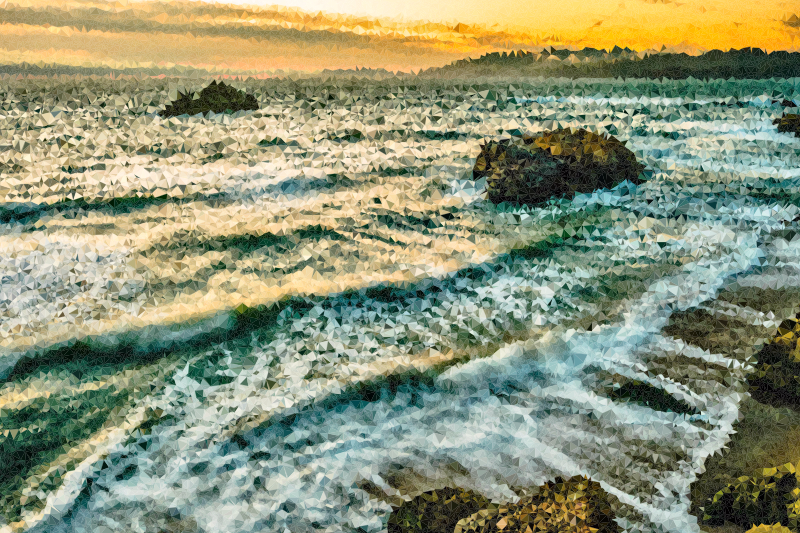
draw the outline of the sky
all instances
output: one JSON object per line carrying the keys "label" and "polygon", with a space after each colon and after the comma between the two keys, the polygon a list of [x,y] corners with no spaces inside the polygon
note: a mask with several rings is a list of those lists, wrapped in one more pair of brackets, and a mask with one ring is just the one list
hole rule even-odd
{"label": "sky", "polygon": [[170,68],[195,67],[222,72],[272,72],[278,70],[318,71],[324,69],[380,68],[406,72],[445,65],[455,60],[500,51],[539,49],[543,46],[611,48],[616,45],[639,51],[664,48],[698,54],[704,50],[756,47],[768,50],[800,51],[800,5],[794,0],[438,0],[272,0],[267,2],[232,0],[223,5],[210,2],[66,0],[5,0],[0,3],[0,64],[29,63],[122,68]]}
{"label": "sky", "polygon": [[[800,17],[800,4],[793,2],[766,0],[701,0],[557,0],[553,1],[535,0],[291,0],[265,1],[229,0],[229,4],[250,5],[280,5],[296,7],[313,12],[318,11],[380,17],[470,23],[496,24],[520,30],[551,31],[584,31],[601,22],[616,26],[615,22],[627,21],[632,29],[649,33],[653,27],[674,27],[687,31],[690,25],[700,27],[719,24],[745,24],[756,21],[764,23],[773,19],[780,20],[782,15],[790,18],[793,13]],[[759,39],[758,35],[752,34],[746,37],[754,40]],[[661,35],[669,40],[673,35]]]}

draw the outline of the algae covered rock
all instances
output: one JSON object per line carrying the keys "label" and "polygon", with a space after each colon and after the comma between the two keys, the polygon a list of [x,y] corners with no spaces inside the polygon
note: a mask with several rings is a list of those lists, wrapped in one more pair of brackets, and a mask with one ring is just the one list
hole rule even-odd
{"label": "algae covered rock", "polygon": [[243,110],[257,110],[259,106],[255,97],[222,82],[217,83],[215,79],[199,93],[199,98],[194,99],[192,94],[180,93],[179,98],[158,114],[165,118],[186,114],[191,115],[199,113],[205,114],[211,111],[215,113],[235,112]]}
{"label": "algae covered rock", "polygon": [[483,145],[473,169],[473,179],[486,178],[487,197],[494,203],[506,202],[517,205],[521,204],[536,205],[554,197],[571,197],[578,193],[587,193],[600,189],[613,187],[627,179],[636,185],[641,182],[640,175],[645,168],[624,144],[612,136],[600,135],[583,129],[567,130],[562,129],[511,141],[490,141]]}
{"label": "algae covered rock", "polygon": [[457,522],[462,518],[468,516],[489,505],[489,500],[478,494],[458,488],[445,488],[438,490],[426,492],[405,503],[394,511],[388,522],[388,533],[452,533]]}
{"label": "algae covered rock", "polygon": [[388,533],[533,533],[537,532],[566,533],[615,533],[621,531],[607,499],[607,495],[598,483],[581,476],[576,476],[566,480],[559,478],[540,487],[530,496],[525,497],[515,504],[494,504],[480,494],[458,488],[448,488],[424,493],[395,509],[388,523]]}
{"label": "algae covered rock", "polygon": [[762,525],[755,526],[747,531],[746,533],[793,533],[789,529],[779,524],[765,525],[767,524],[760,524]]}
{"label": "algae covered rock", "polygon": [[454,529],[454,533],[532,533],[536,532],[569,533],[610,533],[622,530],[614,520],[615,516],[607,500],[607,495],[598,483],[581,476],[576,476],[565,480],[559,478],[540,487],[538,493],[522,499],[516,504],[487,507],[459,521]]}
{"label": "algae covered rock", "polygon": [[795,531],[799,524],[800,510],[800,490],[797,486],[796,471],[791,462],[779,467],[764,469],[759,475],[751,477],[743,476],[731,481],[713,496],[704,508],[704,521],[710,525],[721,525],[727,521],[745,528],[758,524],[782,524]]}
{"label": "algae covered rock", "polygon": [[[800,323],[794,318],[781,323],[774,338],[763,346],[757,355],[753,370],[747,377],[750,397],[745,399],[740,410],[742,415],[725,453],[709,458],[705,465],[706,471],[693,483],[691,489],[692,511],[705,525],[721,526],[727,522],[747,529],[764,524],[781,525],[798,532],[800,507],[800,486],[796,473],[800,414],[785,405],[796,405],[800,399]],[[780,407],[769,405],[777,400]]]}
{"label": "algae covered rock", "polygon": [[793,133],[797,136],[800,136],[800,114],[787,114],[782,117],[773,121],[773,124],[778,126],[778,131],[782,133]]}
{"label": "algae covered rock", "polygon": [[765,344],[757,356],[757,362],[752,373],[747,378],[751,394],[755,399],[764,403],[795,406],[800,405],[800,343],[800,314],[795,318],[784,321],[779,327],[776,336]]}

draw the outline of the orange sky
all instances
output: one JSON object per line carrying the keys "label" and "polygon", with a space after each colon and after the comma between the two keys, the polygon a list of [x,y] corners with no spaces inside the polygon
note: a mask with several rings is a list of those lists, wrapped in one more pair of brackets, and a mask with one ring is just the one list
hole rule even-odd
{"label": "orange sky", "polygon": [[235,1],[239,6],[194,2],[62,0],[11,0],[0,3],[4,23],[0,25],[0,63],[41,62],[78,66],[142,67],[182,65],[244,73],[286,69],[311,71],[344,68],[366,67],[405,71],[440,66],[465,57],[477,57],[488,52],[523,49],[534,50],[544,45],[607,48],[617,45],[640,50],[667,47],[682,51],[757,47],[769,50],[800,50],[800,4],[779,0],[538,0],[287,0],[252,7],[255,2]]}

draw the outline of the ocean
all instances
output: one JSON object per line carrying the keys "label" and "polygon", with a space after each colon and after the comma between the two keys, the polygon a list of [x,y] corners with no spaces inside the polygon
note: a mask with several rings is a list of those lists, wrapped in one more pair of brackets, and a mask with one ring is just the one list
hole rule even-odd
{"label": "ocean", "polygon": [[[718,293],[734,285],[781,289],[800,280],[800,138],[778,132],[772,121],[785,111],[772,100],[800,98],[800,80],[494,80],[487,86],[466,81],[247,82],[259,101],[259,111],[163,119],[154,111],[176,92],[167,80],[144,82],[139,95],[108,79],[59,78],[57,94],[37,80],[5,77],[0,115],[0,454],[1,532],[376,532],[384,530],[393,505],[427,490],[453,485],[477,491],[496,501],[516,501],[530,489],[558,476],[586,475],[618,499],[616,517],[625,531],[699,532],[689,508],[689,485],[730,438],[745,391],[746,358],[711,352],[664,333],[672,315],[696,308],[733,312],[769,330],[783,318],[718,301]],[[577,126],[617,136],[647,167],[646,180],[535,207],[492,205],[471,172],[482,141]],[[662,395],[669,409],[620,397],[626,383]]]}

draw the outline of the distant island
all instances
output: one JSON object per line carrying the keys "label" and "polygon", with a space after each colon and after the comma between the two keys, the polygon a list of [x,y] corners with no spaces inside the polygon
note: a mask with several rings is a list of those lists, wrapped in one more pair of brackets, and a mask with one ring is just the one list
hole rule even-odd
{"label": "distant island", "polygon": [[581,50],[559,49],[548,47],[537,53],[531,52],[491,53],[476,59],[459,60],[447,66],[423,71],[420,76],[441,78],[514,75],[525,76],[552,76],[572,78],[621,78],[716,79],[755,79],[788,78],[800,76],[800,52],[775,51],[768,53],[756,48],[733,49],[729,51],[714,50],[695,56],[684,53],[648,52],[637,52],[628,48],[616,47],[610,51],[587,48]]}
{"label": "distant island", "polygon": [[477,58],[462,59],[445,66],[431,68],[415,73],[396,73],[381,68],[329,69],[313,72],[278,70],[268,72],[230,73],[223,69],[209,70],[193,67],[168,68],[164,67],[115,69],[108,67],[86,67],[24,63],[0,65],[0,76],[56,76],[67,75],[131,77],[167,76],[199,79],[233,75],[237,78],[244,79],[251,75],[283,79],[332,78],[386,79],[398,77],[405,78],[441,79],[510,76],[533,77],[606,78],[729,79],[760,79],[800,77],[800,52],[774,51],[769,53],[757,48],[732,49],[728,51],[713,50],[697,55],[664,50],[637,51],[618,47],[608,50],[585,48],[578,50],[563,48],[545,47],[537,51],[518,51],[490,53]]}

